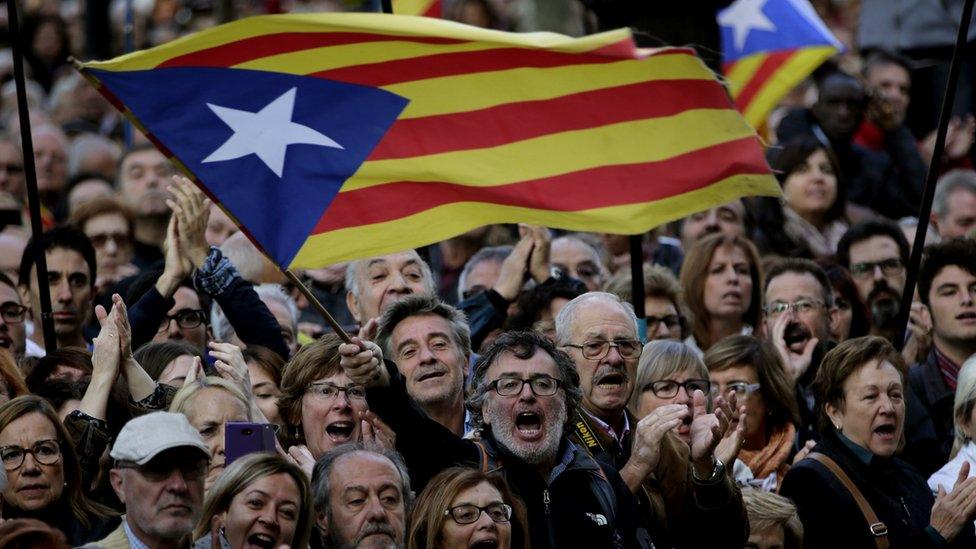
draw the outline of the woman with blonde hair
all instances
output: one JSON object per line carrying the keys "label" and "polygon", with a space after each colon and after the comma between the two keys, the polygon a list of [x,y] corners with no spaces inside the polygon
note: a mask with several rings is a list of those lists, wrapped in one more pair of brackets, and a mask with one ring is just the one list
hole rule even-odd
{"label": "woman with blonde hair", "polygon": [[250,543],[257,546],[276,547],[284,545],[298,549],[308,547],[313,521],[313,508],[308,479],[299,467],[278,454],[259,453],[247,455],[234,462],[218,479],[206,496],[202,515],[193,533],[193,538],[197,540],[194,547],[198,549],[212,548],[212,527],[217,526],[221,543],[236,548]]}
{"label": "woman with blonde hair", "polygon": [[796,507],[789,499],[774,493],[748,489],[743,489],[742,496],[747,511],[750,528],[750,534],[746,547],[781,547],[785,549],[802,549],[803,543],[803,526],[799,518]]}
{"label": "woman with blonde hair", "polygon": [[761,317],[763,278],[761,265],[755,246],[745,238],[717,233],[701,238],[687,251],[680,274],[680,282],[685,302],[689,311],[691,335],[684,342],[701,354],[723,338],[736,334],[750,335],[758,328]]}
{"label": "woman with blonde hair", "polygon": [[957,385],[954,400],[953,413],[955,436],[949,462],[928,479],[928,484],[932,491],[937,494],[940,486],[951,492],[963,463],[969,463],[971,471],[976,471],[976,418],[973,413],[976,408],[976,357],[971,357],[961,366],[957,379]]}
{"label": "woman with blonde hair", "polygon": [[182,388],[174,396],[169,411],[184,414],[193,427],[197,429],[210,451],[211,458],[204,488],[209,491],[225,466],[224,452],[225,424],[229,422],[265,421],[263,416],[237,383],[215,376],[210,376],[194,379],[193,371],[197,368],[191,368],[191,372]]}
{"label": "woman with blonde hair", "polygon": [[512,494],[506,481],[502,476],[464,467],[452,467],[442,471],[433,478],[417,498],[411,518],[407,539],[407,549],[455,549],[466,548],[481,543],[493,543],[492,547],[500,549],[524,549],[528,547],[528,528],[526,512],[523,503]]}

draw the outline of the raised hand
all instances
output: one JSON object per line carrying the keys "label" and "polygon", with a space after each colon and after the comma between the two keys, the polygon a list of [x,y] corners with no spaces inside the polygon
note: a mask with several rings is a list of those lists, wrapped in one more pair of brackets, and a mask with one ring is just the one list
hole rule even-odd
{"label": "raised hand", "polygon": [[970,464],[964,461],[961,467],[955,484],[951,493],[947,494],[943,486],[939,486],[935,503],[932,509],[930,523],[947,541],[951,542],[967,524],[971,528],[972,522],[976,516],[976,477],[969,477],[970,469]]}
{"label": "raised hand", "polygon": [[230,343],[212,341],[207,344],[210,349],[210,354],[215,360],[214,365],[220,377],[239,385],[249,400],[253,400],[252,388],[249,376],[249,370],[240,348]]}
{"label": "raised hand", "polygon": [[173,176],[174,184],[167,189],[174,195],[175,200],[167,200],[167,204],[172,209],[177,220],[177,236],[182,257],[189,260],[193,268],[198,269],[202,266],[209,252],[209,246],[205,237],[211,203],[195,185],[187,178],[180,176]]}
{"label": "raised hand", "polygon": [[530,256],[533,250],[534,240],[531,233],[527,232],[519,241],[511,252],[502,263],[498,280],[492,288],[507,301],[514,301],[518,296],[525,281]]}
{"label": "raised hand", "polygon": [[790,322],[794,319],[795,312],[791,309],[776,319],[773,325],[772,341],[775,348],[783,361],[788,373],[794,381],[798,380],[807,370],[811,366],[813,352],[820,340],[812,336],[806,343],[802,351],[798,353],[791,351],[785,340],[785,331]]}
{"label": "raised hand", "polygon": [[379,346],[371,341],[364,340],[358,337],[352,337],[352,343],[344,343],[339,347],[340,359],[340,364],[349,378],[355,383],[370,387],[385,386],[389,384],[389,375],[383,364],[383,353]]}
{"label": "raised hand", "polygon": [[720,395],[715,398],[715,412],[709,414],[706,409],[706,400],[704,394],[701,390],[695,390],[692,395],[693,407],[692,420],[690,432],[691,440],[691,458],[697,475],[701,478],[707,478],[714,468],[715,450],[727,432],[730,426],[731,408]]}

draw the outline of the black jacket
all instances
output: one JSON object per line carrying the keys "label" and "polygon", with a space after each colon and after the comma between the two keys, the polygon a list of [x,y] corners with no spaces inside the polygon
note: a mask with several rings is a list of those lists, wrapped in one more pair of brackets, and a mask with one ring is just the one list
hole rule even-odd
{"label": "black jacket", "polygon": [[[912,466],[897,458],[873,457],[868,466],[832,431],[824,434],[814,450],[833,458],[859,489],[878,517],[888,527],[888,540],[892,548],[912,548],[939,547],[944,540],[929,525],[934,498],[924,479]],[[807,457],[793,466],[785,476],[780,494],[795,501],[804,529],[804,547],[811,549],[826,547],[833,549],[839,547],[872,549],[876,547],[874,538],[869,531],[867,522],[850,493],[843,485],[824,465]],[[973,547],[976,541],[970,522],[950,546],[955,547]]]}
{"label": "black jacket", "polygon": [[367,399],[371,410],[378,414],[396,433],[397,450],[402,454],[409,470],[414,491],[419,493],[434,474],[448,467],[458,465],[500,470],[513,491],[526,504],[531,545],[535,549],[574,547],[650,547],[649,537],[637,514],[636,501],[619,475],[612,467],[599,465],[588,453],[565,438],[560,447],[560,461],[546,480],[535,467],[506,452],[487,432],[479,442],[461,438],[429,417],[407,394],[404,379],[392,362],[386,361],[391,380],[389,387],[368,389]]}
{"label": "black jacket", "polygon": [[940,467],[948,460],[954,438],[953,406],[954,402],[954,391],[948,387],[940,371],[934,345],[925,361],[913,366],[910,370],[910,387],[922,406],[927,412],[934,426],[940,454]]}

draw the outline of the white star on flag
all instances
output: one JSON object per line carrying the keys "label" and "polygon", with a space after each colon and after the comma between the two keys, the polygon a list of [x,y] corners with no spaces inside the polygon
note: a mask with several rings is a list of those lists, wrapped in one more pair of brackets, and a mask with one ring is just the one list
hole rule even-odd
{"label": "white star on flag", "polygon": [[201,162],[207,163],[237,159],[252,153],[258,156],[273,173],[282,178],[287,146],[294,144],[305,144],[344,149],[340,144],[319,132],[307,126],[291,121],[297,88],[293,87],[267,105],[258,112],[254,113],[207,103],[208,107],[225,123],[234,131],[228,140]]}
{"label": "white star on flag", "polygon": [[718,21],[721,26],[733,28],[735,48],[740,51],[744,48],[749,33],[754,29],[770,31],[776,31],[776,27],[770,19],[764,14],[762,10],[768,0],[737,0],[729,8],[720,14]]}

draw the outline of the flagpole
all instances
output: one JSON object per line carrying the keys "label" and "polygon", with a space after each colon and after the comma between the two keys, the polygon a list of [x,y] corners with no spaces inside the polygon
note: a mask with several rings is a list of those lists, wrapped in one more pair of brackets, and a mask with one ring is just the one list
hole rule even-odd
{"label": "flagpole", "polygon": [[[55,351],[57,346],[47,272],[46,253],[42,244],[43,229],[41,220],[40,203],[30,125],[29,111],[27,101],[17,6],[15,0],[6,0],[16,88],[22,144],[23,158],[30,216],[33,246],[35,255],[37,289],[40,299],[40,327],[35,325],[35,330],[41,328],[44,336],[45,350],[49,353]],[[28,285],[30,281],[19,281]]]}
{"label": "flagpole", "polygon": [[284,269],[282,272],[308,300],[312,305],[325,319],[339,337],[346,343],[352,343],[350,336],[346,333],[342,327],[298,277],[289,269]]}
{"label": "flagpole", "polygon": [[638,321],[638,338],[643,342],[647,342],[647,324],[645,306],[645,292],[643,272],[643,234],[629,235],[632,287],[632,298],[635,315]]}
{"label": "flagpole", "polygon": [[961,65],[962,52],[965,46],[976,0],[966,0],[962,12],[962,16],[951,60],[945,93],[940,114],[935,144],[926,179],[920,213],[910,260],[907,270],[907,276],[905,288],[902,298],[898,321],[899,331],[894,343],[901,349],[905,343],[905,336],[914,295],[930,216],[935,189],[944,148],[947,129],[953,106]]}

